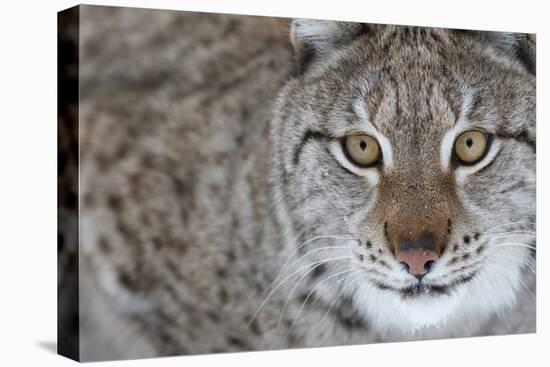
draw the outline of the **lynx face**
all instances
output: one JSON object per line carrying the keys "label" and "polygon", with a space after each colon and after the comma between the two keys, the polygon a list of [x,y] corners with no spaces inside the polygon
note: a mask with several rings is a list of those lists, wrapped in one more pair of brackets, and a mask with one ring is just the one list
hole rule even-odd
{"label": "lynx face", "polygon": [[418,328],[476,314],[490,314],[512,305],[527,273],[535,270],[535,96],[534,55],[527,36],[495,34],[488,36],[472,32],[389,26],[364,26],[355,24],[303,20],[293,24],[293,39],[299,70],[280,95],[272,128],[274,145],[273,172],[281,220],[286,222],[288,243],[293,246],[302,265],[309,264],[316,269],[312,275],[321,297],[352,305],[354,312],[367,318],[378,328]]}

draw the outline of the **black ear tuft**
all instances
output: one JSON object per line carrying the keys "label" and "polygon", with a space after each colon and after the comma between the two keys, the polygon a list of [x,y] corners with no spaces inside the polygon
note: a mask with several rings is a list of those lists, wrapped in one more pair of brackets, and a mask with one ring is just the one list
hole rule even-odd
{"label": "black ear tuft", "polygon": [[365,25],[360,23],[343,22],[324,20],[296,19],[292,22],[291,39],[299,69],[304,70],[307,66],[313,62],[329,55],[332,51],[349,43],[359,35],[365,31]]}

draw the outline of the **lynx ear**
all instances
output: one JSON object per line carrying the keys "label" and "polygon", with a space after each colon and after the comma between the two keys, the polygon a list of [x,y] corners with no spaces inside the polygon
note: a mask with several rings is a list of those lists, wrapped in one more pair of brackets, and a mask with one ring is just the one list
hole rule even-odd
{"label": "lynx ear", "polygon": [[536,74],[536,39],[534,34],[514,33],[492,32],[484,32],[482,37],[500,54],[522,63],[528,71],[534,75]]}
{"label": "lynx ear", "polygon": [[296,19],[292,22],[291,33],[291,41],[294,48],[296,59],[300,69],[303,69],[313,62],[329,55],[332,51],[349,43],[359,35],[365,31],[364,25],[360,23],[354,23],[324,20]]}

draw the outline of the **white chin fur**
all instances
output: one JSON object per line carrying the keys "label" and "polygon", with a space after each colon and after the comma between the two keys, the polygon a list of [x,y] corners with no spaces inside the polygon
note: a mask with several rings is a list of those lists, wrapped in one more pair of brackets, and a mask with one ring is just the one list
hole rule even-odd
{"label": "white chin fur", "polygon": [[467,284],[457,288],[449,295],[423,296],[416,298],[404,299],[398,294],[389,290],[381,290],[366,282],[362,283],[355,292],[353,298],[355,307],[364,319],[369,320],[371,326],[383,333],[393,333],[397,332],[411,335],[429,329],[436,329],[458,330],[468,326],[473,327],[482,323],[489,317],[513,306],[516,302],[520,274],[519,267],[510,267],[508,272],[502,272],[502,268],[498,270],[500,264],[489,263],[484,271]]}
{"label": "white chin fur", "polygon": [[383,291],[365,283],[361,285],[360,289],[355,293],[354,299],[356,307],[364,313],[364,317],[370,321],[372,326],[381,331],[388,331],[399,330],[405,332],[414,333],[416,330],[432,326],[443,326],[455,312],[459,306],[461,297],[458,293],[464,292],[461,290],[451,296],[421,296],[416,298],[406,299],[402,299],[401,296],[392,291]]}

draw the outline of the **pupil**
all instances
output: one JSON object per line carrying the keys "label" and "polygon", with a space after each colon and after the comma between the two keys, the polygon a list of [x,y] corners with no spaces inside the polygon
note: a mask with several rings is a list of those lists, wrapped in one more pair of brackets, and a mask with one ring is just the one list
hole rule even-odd
{"label": "pupil", "polygon": [[471,148],[473,144],[473,140],[472,138],[468,138],[466,141],[466,145],[470,148]]}
{"label": "pupil", "polygon": [[363,139],[360,143],[360,147],[362,151],[363,150],[364,152],[365,148],[366,150],[367,144]]}

